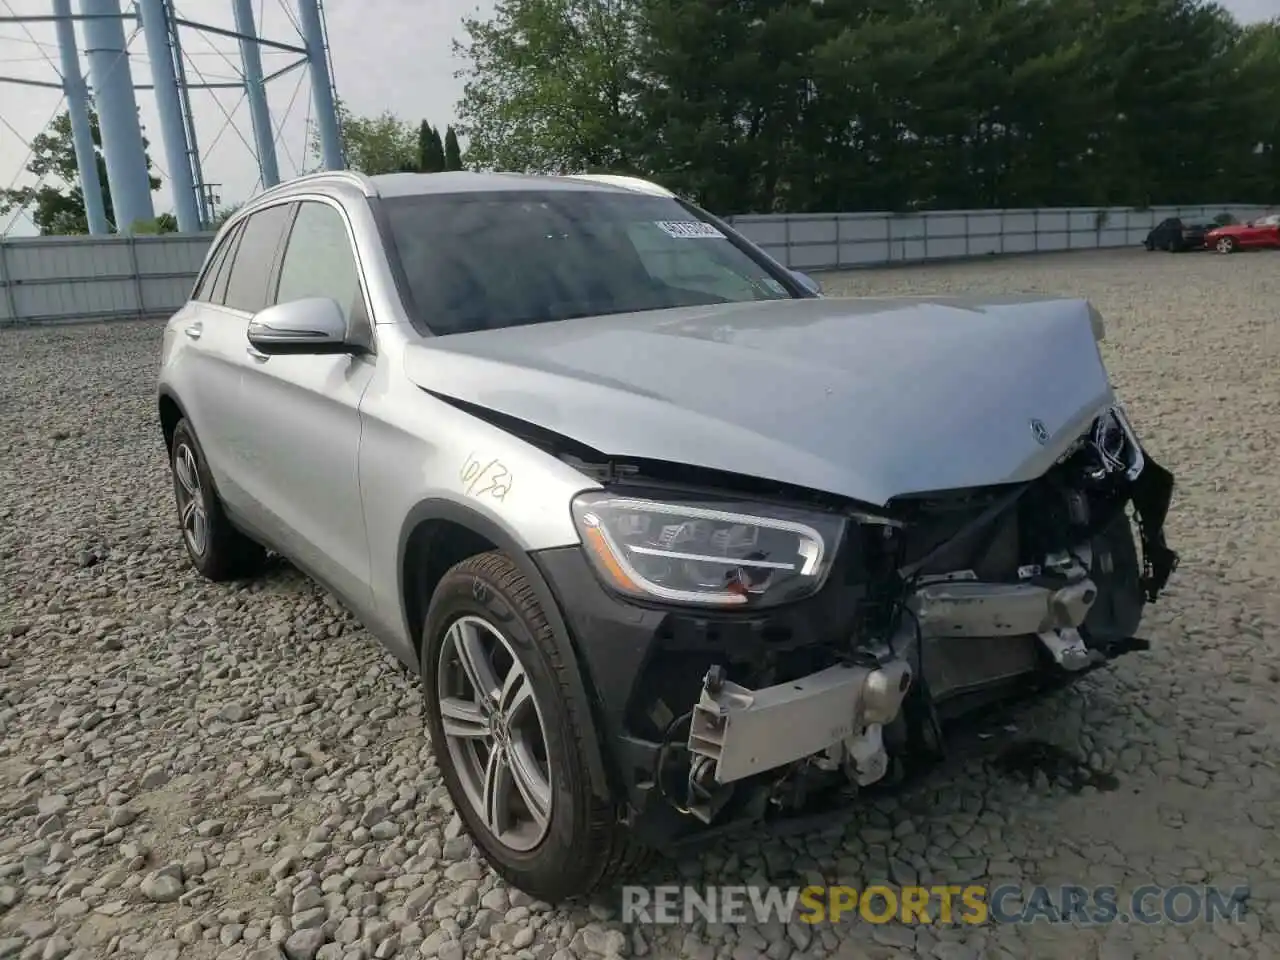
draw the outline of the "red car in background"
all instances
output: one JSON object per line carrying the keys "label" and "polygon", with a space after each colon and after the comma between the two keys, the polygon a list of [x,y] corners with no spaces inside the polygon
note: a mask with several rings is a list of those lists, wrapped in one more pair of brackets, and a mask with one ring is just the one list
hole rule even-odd
{"label": "red car in background", "polygon": [[1205,245],[1224,254],[1235,252],[1239,250],[1261,248],[1280,248],[1280,214],[1272,214],[1244,224],[1235,224],[1217,227],[1205,233]]}

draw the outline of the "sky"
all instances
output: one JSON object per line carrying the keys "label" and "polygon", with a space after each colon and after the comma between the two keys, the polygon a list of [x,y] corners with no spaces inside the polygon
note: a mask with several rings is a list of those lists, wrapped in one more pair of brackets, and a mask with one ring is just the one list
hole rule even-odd
{"label": "sky", "polygon": [[[452,42],[462,37],[463,17],[489,17],[493,0],[325,0],[336,90],[354,113],[368,115],[387,110],[414,122],[424,119],[442,128],[452,121],[463,82],[455,75],[466,63],[453,55]],[[248,109],[239,90],[192,90],[191,99],[206,182],[214,184],[223,203],[241,202],[260,188]],[[34,182],[24,169],[30,142],[63,107],[58,90],[0,83],[0,188]],[[288,178],[317,165],[306,144],[311,98],[306,70],[296,70],[268,83],[268,102],[277,136],[277,157],[281,178]],[[52,23],[0,23],[0,75],[58,82],[58,52]],[[234,82],[240,63],[236,40],[182,28],[182,39],[189,81]],[[295,0],[253,0],[260,37],[298,45]],[[157,213],[170,209],[167,168],[152,91],[140,90],[136,93],[153,163],[163,185],[154,196]],[[227,29],[234,27],[229,0],[173,0],[179,17]],[[1280,15],[1280,0],[1221,0],[1240,20],[1250,22]],[[129,47],[134,84],[151,83],[143,36],[135,34]],[[50,0],[0,0],[0,15],[49,15]],[[293,53],[263,49],[264,73],[269,74],[298,59]],[[34,234],[29,218],[0,217],[0,234]],[[136,33],[136,21],[126,19],[126,37]]]}

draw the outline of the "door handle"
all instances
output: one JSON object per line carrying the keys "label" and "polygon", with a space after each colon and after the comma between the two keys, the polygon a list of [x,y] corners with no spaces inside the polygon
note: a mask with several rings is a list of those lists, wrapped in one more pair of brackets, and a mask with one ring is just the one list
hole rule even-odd
{"label": "door handle", "polygon": [[187,326],[184,331],[185,333],[190,339],[197,340],[202,336],[202,324],[198,323],[194,323]]}
{"label": "door handle", "polygon": [[246,348],[247,355],[257,361],[262,362],[270,359],[270,356],[258,350],[253,345],[248,345]]}

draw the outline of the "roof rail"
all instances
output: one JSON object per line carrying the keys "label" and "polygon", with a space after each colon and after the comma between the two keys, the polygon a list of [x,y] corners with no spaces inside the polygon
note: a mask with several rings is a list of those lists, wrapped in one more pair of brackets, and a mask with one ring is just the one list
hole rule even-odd
{"label": "roof rail", "polygon": [[636,192],[643,193],[654,196],[673,197],[673,192],[657,183],[637,177],[621,175],[599,174],[578,174],[569,176],[565,178],[605,184]]}
{"label": "roof rail", "polygon": [[328,180],[348,183],[358,188],[367,197],[377,196],[377,191],[369,177],[356,171],[345,170],[324,170],[306,174],[279,183],[261,192],[250,200],[255,201],[261,198],[273,195],[288,188],[300,185]]}

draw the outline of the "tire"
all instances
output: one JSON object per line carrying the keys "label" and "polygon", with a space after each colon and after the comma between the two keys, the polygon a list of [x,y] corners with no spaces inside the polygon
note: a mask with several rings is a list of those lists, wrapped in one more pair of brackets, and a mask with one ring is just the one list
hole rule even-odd
{"label": "tire", "polygon": [[[619,822],[614,808],[593,795],[585,754],[585,728],[573,705],[565,675],[577,665],[564,661],[546,618],[526,579],[507,556],[493,551],[468,558],[450,569],[438,583],[426,615],[420,659],[428,731],[447,789],[469,833],[493,869],[510,884],[549,904],[587,895],[639,867],[648,856]],[[510,817],[488,814],[480,799],[488,782],[509,783],[505,801],[496,805]],[[489,712],[476,708],[478,685],[516,690],[515,695],[490,700]],[[501,742],[507,777],[490,780],[491,743]],[[470,651],[485,648],[485,656],[468,658],[483,667],[465,668],[457,651],[460,643]],[[447,703],[452,731],[498,731],[466,737],[446,736],[443,718]],[[516,766],[529,771],[522,779],[510,775]],[[500,704],[509,698],[520,705],[505,711]],[[542,818],[528,815],[545,800]],[[510,680],[516,670],[523,671],[523,683]],[[524,792],[513,786],[518,778],[527,786]],[[483,676],[479,685],[470,678]]]}
{"label": "tire", "polygon": [[1231,237],[1223,237],[1216,241],[1215,250],[1221,254],[1230,254],[1235,252],[1238,247],[1237,241]]}
{"label": "tire", "polygon": [[[250,577],[262,570],[266,551],[231,525],[219,500],[201,448],[188,421],[182,418],[175,428],[170,446],[170,464],[183,542],[192,565],[208,580],[219,582]],[[194,531],[203,517],[203,536],[198,536]]]}

